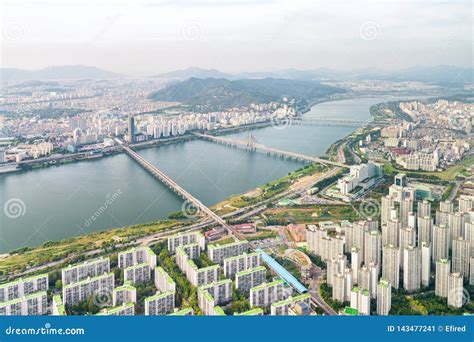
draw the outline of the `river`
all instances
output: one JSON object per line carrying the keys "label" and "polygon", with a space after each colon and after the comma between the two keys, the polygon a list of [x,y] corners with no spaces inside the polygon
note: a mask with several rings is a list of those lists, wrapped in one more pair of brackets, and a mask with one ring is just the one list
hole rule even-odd
{"label": "river", "polygon": [[[164,218],[170,213],[181,209],[182,201],[123,153],[98,160],[63,165],[21,173],[0,176],[0,208],[4,208],[7,203],[13,207],[16,203],[19,212],[0,210],[0,254],[24,246],[36,246],[48,241],[54,241],[95,231],[138,224]],[[218,203],[232,195],[242,193],[280,177],[302,166],[302,163],[228,147],[204,141],[197,140],[142,150],[140,154],[166,173],[206,205]],[[312,155],[322,155],[333,142],[349,134],[354,128],[339,127],[297,126],[289,124],[285,126],[269,127],[253,130],[254,137],[264,145]],[[383,98],[363,98],[321,103],[314,106],[305,116],[344,119],[369,120],[369,106],[387,100]],[[240,132],[228,135],[245,139],[249,132]]]}

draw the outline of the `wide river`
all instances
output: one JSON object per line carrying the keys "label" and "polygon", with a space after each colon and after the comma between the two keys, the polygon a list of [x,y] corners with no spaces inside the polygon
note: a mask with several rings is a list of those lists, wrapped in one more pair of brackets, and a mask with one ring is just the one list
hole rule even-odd
{"label": "wide river", "polygon": [[[36,246],[50,240],[54,241],[95,231],[147,222],[167,217],[169,213],[180,210],[183,202],[124,153],[94,161],[82,162],[35,170],[29,172],[0,176],[0,254],[24,246]],[[280,177],[302,166],[302,163],[228,147],[209,142],[198,140],[142,150],[140,154],[165,172],[206,205],[212,205],[232,195],[242,193]],[[254,130],[253,135],[260,142],[268,146],[313,155],[321,155],[335,141],[349,134],[354,128],[342,127],[327,127],[290,125],[286,127],[270,127]],[[386,98],[363,98],[357,99],[328,102],[315,105],[305,116],[344,119],[364,120],[369,119],[369,106],[387,100]],[[19,204],[20,212],[4,211],[7,203],[14,209],[14,204]],[[248,132],[241,132],[228,136],[245,138]],[[94,221],[87,219],[94,215]]]}

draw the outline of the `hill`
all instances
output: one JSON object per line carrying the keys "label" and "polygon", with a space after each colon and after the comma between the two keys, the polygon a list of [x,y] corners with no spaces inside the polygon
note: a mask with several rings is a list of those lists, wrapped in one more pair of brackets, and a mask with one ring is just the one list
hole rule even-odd
{"label": "hill", "polygon": [[279,78],[249,79],[229,80],[222,78],[191,78],[185,81],[171,84],[156,92],[151,93],[149,98],[155,100],[180,102],[184,104],[196,107],[204,107],[208,110],[221,110],[233,107],[246,106],[252,103],[266,103],[280,100],[285,97],[296,101],[297,107],[303,108],[320,98],[324,98],[332,94],[346,92],[342,89],[323,85],[318,82],[310,81],[294,80]]}

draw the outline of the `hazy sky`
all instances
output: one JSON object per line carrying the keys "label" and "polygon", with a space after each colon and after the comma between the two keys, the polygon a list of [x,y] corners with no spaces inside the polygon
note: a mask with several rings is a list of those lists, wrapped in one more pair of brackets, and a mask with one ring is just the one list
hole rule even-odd
{"label": "hazy sky", "polygon": [[0,0],[0,15],[2,34],[0,66],[4,67],[39,68],[54,65],[82,64],[95,66],[130,75],[146,75],[192,66],[215,68],[229,72],[298,68],[305,69],[323,67],[343,69],[372,68],[400,68],[418,65],[453,64],[467,66],[473,63],[473,15],[471,1],[387,0],[344,1],[332,0],[285,0],[128,0]]}

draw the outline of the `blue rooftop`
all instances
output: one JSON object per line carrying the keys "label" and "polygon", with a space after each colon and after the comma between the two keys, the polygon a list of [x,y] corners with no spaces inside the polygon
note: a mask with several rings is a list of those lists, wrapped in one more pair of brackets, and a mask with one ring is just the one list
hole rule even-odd
{"label": "blue rooftop", "polygon": [[274,259],[260,248],[256,250],[261,253],[263,261],[274,271],[286,282],[294,288],[300,293],[304,293],[307,292],[307,288],[303,285],[291,274],[281,265]]}

